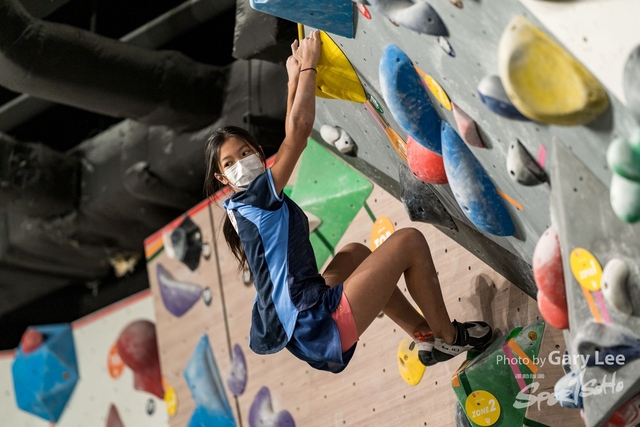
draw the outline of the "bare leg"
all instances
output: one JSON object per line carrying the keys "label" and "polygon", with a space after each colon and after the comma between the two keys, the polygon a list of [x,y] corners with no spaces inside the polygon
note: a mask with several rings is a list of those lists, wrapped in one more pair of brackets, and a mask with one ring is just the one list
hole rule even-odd
{"label": "bare leg", "polygon": [[406,300],[402,302],[398,296],[404,297],[396,285],[400,277],[404,273],[408,291],[422,311],[428,324],[436,337],[441,338],[448,343],[453,343],[457,332],[451,323],[445,306],[436,272],[427,242],[421,232],[412,228],[397,230],[374,252],[365,259],[344,282],[344,291],[349,301],[359,334],[363,333],[382,309],[389,312],[389,317],[411,335],[417,326],[414,322],[419,319],[412,315],[406,317],[403,313],[410,305]]}
{"label": "bare leg", "polygon": [[[351,243],[342,248],[336,255],[324,271],[323,276],[328,286],[332,287],[345,282],[372,252],[368,247],[358,243]],[[431,333],[431,329],[426,321],[407,300],[401,290],[396,286],[382,310],[386,315],[406,332],[412,339],[417,331],[426,334]],[[350,302],[352,301],[347,294]]]}

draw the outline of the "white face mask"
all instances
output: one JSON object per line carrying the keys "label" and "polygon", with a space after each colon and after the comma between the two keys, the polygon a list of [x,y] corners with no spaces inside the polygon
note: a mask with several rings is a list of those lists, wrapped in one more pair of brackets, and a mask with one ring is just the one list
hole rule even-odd
{"label": "white face mask", "polygon": [[233,187],[242,190],[246,190],[251,182],[265,171],[265,168],[257,153],[255,153],[240,160],[235,163],[225,171],[224,175],[230,182]]}

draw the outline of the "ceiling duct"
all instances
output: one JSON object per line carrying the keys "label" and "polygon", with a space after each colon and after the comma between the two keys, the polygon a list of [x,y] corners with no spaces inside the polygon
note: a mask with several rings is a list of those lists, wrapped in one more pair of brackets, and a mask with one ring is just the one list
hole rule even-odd
{"label": "ceiling duct", "polygon": [[[197,63],[179,52],[169,51],[153,51],[110,39],[70,26],[46,22],[31,16],[17,0],[0,0],[0,20],[3,24],[0,34],[0,85],[13,91],[25,93],[47,100],[115,117],[132,118],[147,124],[161,124],[178,129],[198,129],[219,118],[222,106],[223,92],[228,76],[224,69]],[[171,25],[156,20],[148,25],[148,31],[134,32],[130,40],[139,40],[142,45],[149,46],[175,36]],[[185,18],[192,22],[202,22],[204,9],[189,9],[184,7],[171,16]],[[215,9],[210,9],[210,13],[221,11],[221,2],[200,1],[201,7],[206,3],[216,3]],[[184,32],[185,25],[178,25]]]}

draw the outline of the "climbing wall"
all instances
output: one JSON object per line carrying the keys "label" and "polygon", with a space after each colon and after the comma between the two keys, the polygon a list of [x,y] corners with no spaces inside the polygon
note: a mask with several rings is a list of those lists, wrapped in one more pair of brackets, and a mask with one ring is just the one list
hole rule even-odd
{"label": "climbing wall", "polygon": [[[596,177],[607,185],[610,179],[605,157],[606,148],[613,138],[630,133],[634,126],[632,117],[623,104],[621,76],[627,56],[640,40],[629,14],[638,12],[639,3],[631,1],[603,1],[549,2],[537,0],[498,2],[463,1],[464,8],[456,8],[447,0],[429,1],[449,30],[447,40],[455,52],[455,57],[448,56],[439,45],[437,37],[418,33],[401,25],[397,26],[369,5],[370,19],[355,11],[356,29],[354,38],[350,39],[331,34],[351,63],[361,80],[366,93],[374,97],[382,107],[383,117],[406,141],[406,134],[390,112],[382,94],[378,68],[385,47],[392,42],[400,47],[419,69],[436,80],[451,100],[476,121],[487,149],[471,147],[473,154],[480,162],[497,188],[514,202],[506,203],[517,229],[514,237],[497,237],[484,232],[485,237],[492,240],[525,263],[530,263],[536,240],[550,224],[549,207],[549,185],[523,187],[510,179],[506,166],[509,145],[519,140],[532,156],[545,164],[545,153],[550,151],[552,138],[556,137],[565,142]],[[498,47],[502,35],[512,18],[519,15],[526,18],[563,44],[597,76],[607,89],[611,108],[589,125],[565,127],[532,122],[510,120],[490,112],[483,104],[478,94],[478,84],[485,76],[498,73]],[[358,146],[358,158],[364,162],[356,166],[392,191],[399,179],[397,164],[401,159],[362,103],[318,99],[316,130],[325,124],[344,128]],[[455,220],[469,225],[476,231],[457,204],[449,186],[434,185],[435,190]],[[482,246],[475,243],[479,237],[461,225],[458,232],[448,234],[474,252]],[[514,280],[507,264],[518,262],[509,257],[497,258],[479,249],[480,257]],[[439,116],[456,127],[453,113],[431,98]],[[529,275],[522,273],[519,285],[533,295],[536,291]]]}
{"label": "climbing wall", "polygon": [[[386,317],[377,318],[361,338],[353,360],[343,373],[336,375],[315,370],[285,351],[263,357],[252,352],[247,346],[251,313],[255,292],[252,283],[246,283],[221,235],[221,225],[226,215],[221,205],[222,194],[215,202],[201,204],[186,214],[201,228],[203,244],[213,241],[209,260],[202,255],[199,267],[194,271],[167,255],[162,236],[184,221],[183,216],[146,240],[148,264],[155,307],[163,375],[175,390],[178,404],[177,412],[168,419],[172,427],[185,426],[196,406],[185,383],[183,371],[203,333],[208,337],[229,405],[237,425],[250,426],[250,412],[261,413],[264,419],[269,419],[269,406],[261,406],[268,390],[272,411],[284,418],[290,415],[298,426],[388,425],[417,426],[432,425],[455,426],[454,415],[455,394],[451,388],[451,378],[464,361],[462,357],[428,368],[416,386],[409,385],[400,374],[398,364],[399,347],[406,334]],[[432,225],[410,221],[402,203],[378,185],[370,185],[366,198],[358,203],[351,195],[348,184],[332,193],[338,198],[346,197],[349,201],[342,212],[334,212],[335,216],[351,218],[342,232],[334,223],[329,229],[317,228],[335,239],[335,243],[320,242],[324,250],[337,250],[351,242],[360,242],[368,246],[379,244],[393,231],[408,226],[416,227],[423,232],[429,243],[451,317],[460,320],[483,319],[492,324],[498,335],[505,335],[515,328],[528,325],[540,319],[535,301]],[[344,164],[338,156],[326,151],[320,144],[311,141],[296,173],[286,190],[293,198],[303,189],[308,200],[335,184],[322,177],[328,168],[334,168],[333,177]],[[211,288],[211,306],[198,299],[180,318],[169,312],[155,276],[159,264],[163,264],[176,280],[197,285],[202,289]],[[231,358],[236,344],[244,355],[247,375],[246,385],[235,400],[232,390],[238,390],[238,380],[231,387],[226,379],[232,374]],[[561,364],[548,362],[541,368],[540,387],[534,394],[551,392],[556,379],[562,376]],[[568,412],[556,404],[541,403],[550,420],[562,418],[566,426],[581,426],[578,412]],[[547,360],[551,352],[559,354],[564,350],[562,335],[558,330],[546,328],[547,344],[539,355]],[[367,179],[356,173],[351,184],[365,185]],[[307,204],[305,211],[311,210],[321,221],[326,215]],[[398,286],[407,293],[402,279]],[[487,390],[493,385],[488,382],[483,385]],[[310,181],[302,180],[309,176],[317,178]]]}
{"label": "climbing wall", "polygon": [[[145,291],[77,321],[71,324],[78,366],[79,380],[61,416],[55,425],[61,427],[96,426],[116,427],[107,422],[114,407],[123,426],[138,426],[164,427],[168,425],[168,417],[164,401],[153,394],[135,388],[133,372],[123,364],[113,349],[120,333],[130,323],[138,320],[153,321],[155,317],[150,293]],[[5,352],[0,355],[0,411],[3,417],[2,425],[20,427],[49,427],[53,424],[17,408],[14,391],[14,383],[12,373],[16,352]]]}
{"label": "climbing wall", "polygon": [[[315,135],[350,157],[349,162],[404,202],[412,218],[432,223],[537,300],[543,315],[552,326],[565,329],[571,371],[556,385],[555,394],[567,407],[581,408],[587,426],[636,425],[640,380],[636,366],[640,350],[637,323],[638,256],[637,225],[629,225],[640,219],[640,133],[637,129],[640,111],[640,35],[631,16],[640,12],[640,3],[631,0],[483,2],[466,0],[433,0],[428,2],[371,0],[354,10],[355,30],[350,38],[332,29],[331,15],[338,13],[333,4],[318,6],[325,13],[304,17],[305,33],[315,28],[327,31],[352,66],[351,72],[360,78],[367,102],[350,97],[319,99]],[[319,67],[318,85],[324,95],[331,93],[322,71]],[[603,366],[604,356],[624,361]],[[531,261],[538,260],[535,284],[532,276]],[[427,183],[415,183],[404,162],[419,179]],[[280,3],[279,16],[286,16],[287,6]],[[345,132],[356,144],[344,145]],[[575,362],[590,357],[590,364]],[[432,174],[444,168],[444,176]]]}

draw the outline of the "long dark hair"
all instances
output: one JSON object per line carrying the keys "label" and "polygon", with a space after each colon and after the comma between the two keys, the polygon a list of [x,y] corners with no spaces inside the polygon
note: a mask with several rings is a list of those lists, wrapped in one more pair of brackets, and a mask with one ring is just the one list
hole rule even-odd
{"label": "long dark hair", "polygon": [[[248,132],[240,127],[232,126],[226,126],[215,130],[208,139],[205,148],[206,171],[204,189],[207,197],[211,197],[224,186],[214,175],[223,173],[220,167],[220,153],[222,145],[229,139],[233,137],[243,141],[252,148],[258,155],[264,164],[265,160],[263,151],[253,136]],[[223,230],[224,237],[231,251],[239,264],[239,270],[249,270],[249,266],[243,246],[239,236],[232,224],[228,215],[225,215]]]}

